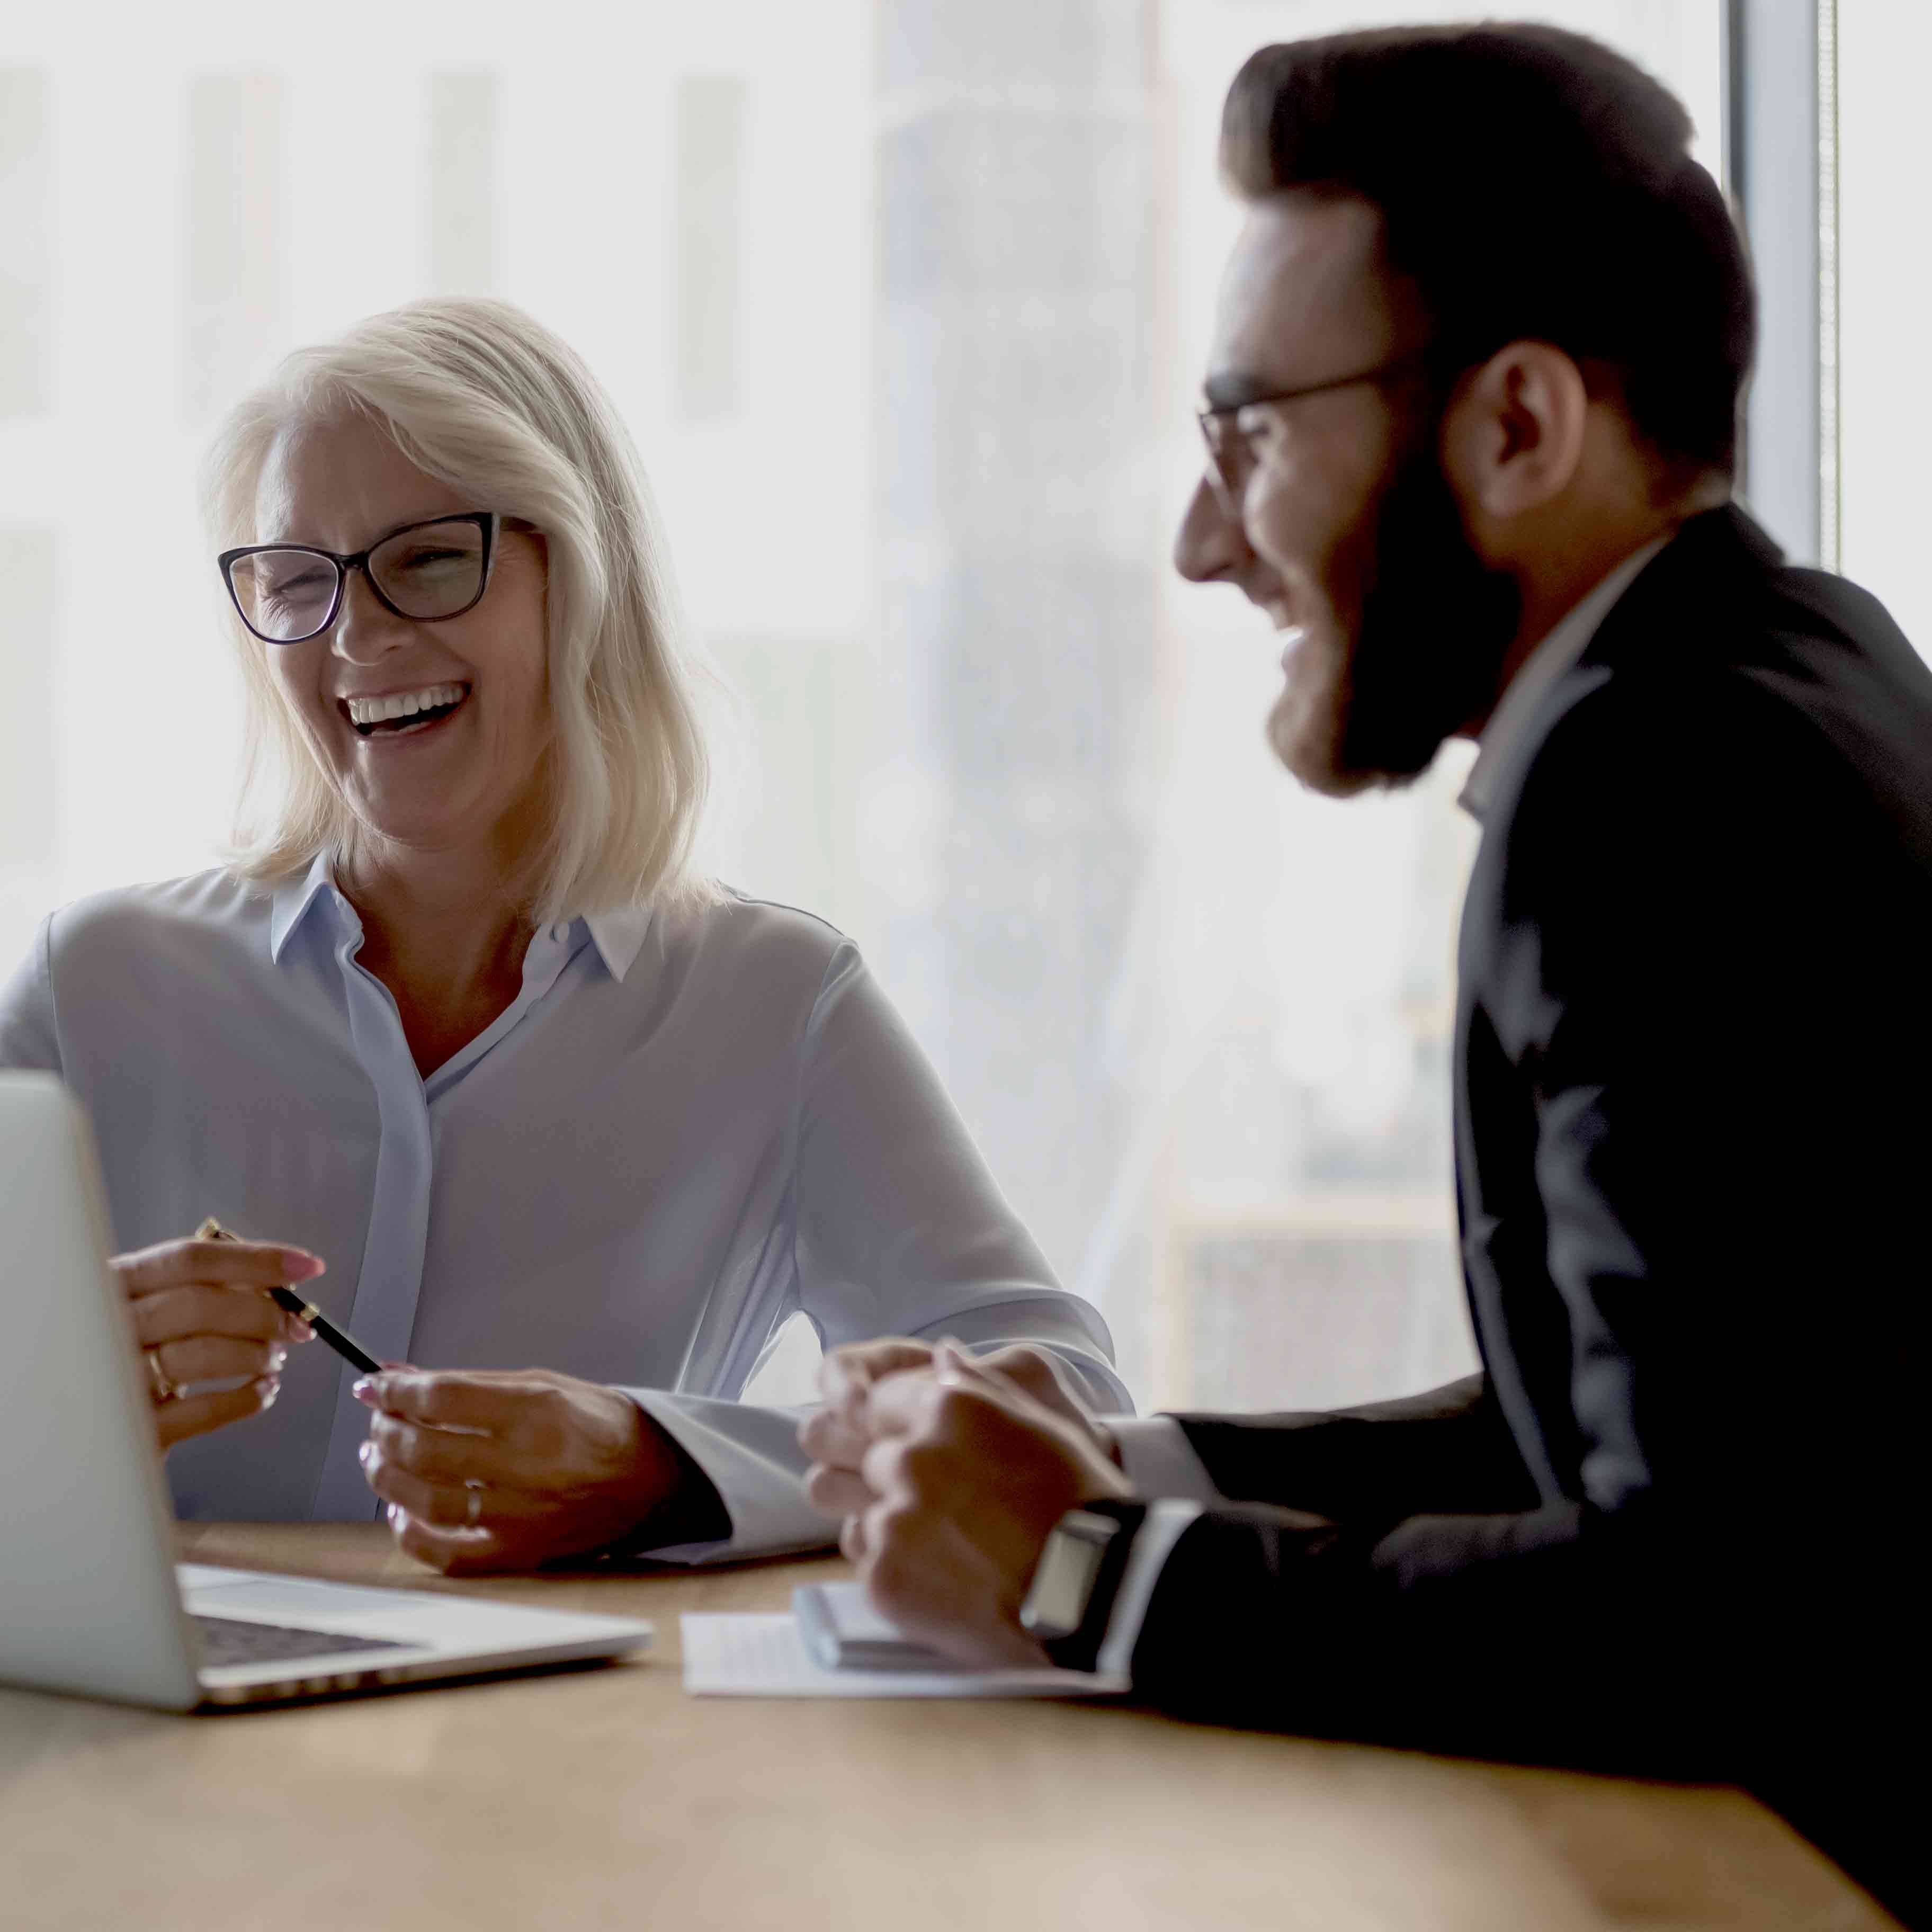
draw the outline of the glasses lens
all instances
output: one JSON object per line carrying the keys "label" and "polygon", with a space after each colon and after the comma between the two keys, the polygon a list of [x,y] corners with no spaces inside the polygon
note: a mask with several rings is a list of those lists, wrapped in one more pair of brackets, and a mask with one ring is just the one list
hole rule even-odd
{"label": "glasses lens", "polygon": [[398,533],[377,548],[370,556],[368,567],[372,578],[396,608],[413,618],[430,620],[458,614],[476,602],[483,588],[484,538],[483,530],[476,523],[454,521],[424,525]]}
{"label": "glasses lens", "polygon": [[315,634],[326,622],[337,592],[338,568],[331,560],[299,550],[260,551],[236,560],[230,574],[238,606],[248,624],[261,636],[276,642],[296,642]]}
{"label": "glasses lens", "polygon": [[1246,441],[1237,430],[1231,414],[1204,411],[1198,418],[1208,451],[1210,473],[1226,505],[1238,506],[1244,496],[1251,465]]}

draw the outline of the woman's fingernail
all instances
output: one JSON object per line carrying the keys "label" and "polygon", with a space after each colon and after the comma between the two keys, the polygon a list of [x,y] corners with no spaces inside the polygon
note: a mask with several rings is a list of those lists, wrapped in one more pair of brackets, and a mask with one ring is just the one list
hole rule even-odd
{"label": "woman's fingernail", "polygon": [[286,1364],[286,1350],[278,1346],[271,1347],[267,1360],[267,1370],[270,1375],[278,1376]]}
{"label": "woman's fingernail", "polygon": [[280,1251],[278,1258],[290,1280],[307,1280],[326,1272],[326,1264],[319,1258],[299,1250],[284,1249]]}
{"label": "woman's fingernail", "polygon": [[372,1442],[365,1441],[358,1447],[358,1461],[366,1468],[374,1450],[374,1445]]}
{"label": "woman's fingernail", "polygon": [[364,1376],[358,1378],[352,1385],[351,1392],[355,1399],[371,1407],[376,1406],[373,1378]]}
{"label": "woman's fingernail", "polygon": [[387,1522],[393,1528],[399,1525],[403,1516],[400,1507],[392,1503],[386,1506],[385,1514]]}
{"label": "woman's fingernail", "polygon": [[260,1398],[261,1408],[265,1410],[273,1406],[279,1394],[280,1384],[278,1377],[272,1373],[257,1378],[253,1384]]}
{"label": "woman's fingernail", "polygon": [[308,1342],[314,1339],[314,1331],[308,1323],[292,1316],[286,1316],[284,1319],[283,1331],[288,1340],[298,1344]]}

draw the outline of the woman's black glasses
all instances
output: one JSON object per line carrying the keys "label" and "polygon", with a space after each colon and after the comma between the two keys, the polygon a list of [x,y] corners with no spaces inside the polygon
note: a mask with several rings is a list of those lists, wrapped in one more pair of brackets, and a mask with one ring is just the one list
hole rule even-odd
{"label": "woman's black glasses", "polygon": [[329,628],[338,615],[350,571],[362,570],[376,598],[393,614],[411,621],[435,621],[459,616],[475,606],[487,590],[498,532],[503,529],[530,530],[532,525],[493,512],[475,512],[426,520],[392,532],[362,552],[346,556],[310,545],[284,544],[250,546],[225,551],[217,560],[225,583],[242,621],[262,641],[282,646],[303,642]]}

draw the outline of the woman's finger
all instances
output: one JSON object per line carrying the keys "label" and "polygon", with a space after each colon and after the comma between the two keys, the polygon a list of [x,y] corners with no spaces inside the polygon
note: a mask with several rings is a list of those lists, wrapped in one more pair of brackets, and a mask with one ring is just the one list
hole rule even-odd
{"label": "woman's finger", "polygon": [[112,1258],[110,1264],[128,1295],[136,1298],[168,1289],[201,1282],[260,1288],[310,1280],[325,1272],[325,1263],[305,1250],[281,1244],[186,1239],[166,1242]]}
{"label": "woman's finger", "polygon": [[386,1461],[428,1483],[459,1485],[474,1481],[505,1487],[530,1487],[532,1472],[496,1437],[420,1425],[380,1411],[371,1419],[370,1436]]}
{"label": "woman's finger", "polygon": [[399,1545],[409,1554],[448,1576],[461,1576],[527,1571],[536,1568],[550,1553],[542,1544],[514,1526],[484,1527],[476,1530],[451,1529],[422,1522],[404,1510],[391,1510],[392,1526]]}
{"label": "woman's finger", "polygon": [[366,1376],[355,1384],[355,1394],[369,1406],[409,1422],[494,1433],[514,1427],[532,1393],[548,1389],[514,1374],[485,1371],[436,1371],[405,1367]]}
{"label": "woman's finger", "polygon": [[265,1342],[296,1340],[297,1324],[260,1291],[202,1285],[162,1289],[140,1297],[130,1304],[136,1333],[142,1346],[150,1347],[199,1335],[216,1335]]}
{"label": "woman's finger", "polygon": [[218,1336],[197,1336],[185,1340],[165,1342],[151,1350],[169,1383],[179,1388],[206,1382],[278,1376],[286,1361],[286,1345],[280,1341],[248,1341]]}
{"label": "woman's finger", "polygon": [[520,1546],[492,1529],[447,1530],[422,1522],[402,1509],[392,1506],[388,1516],[398,1544],[406,1554],[446,1575],[484,1574],[531,1568],[520,1556]]}
{"label": "woman's finger", "polygon": [[279,1391],[279,1382],[266,1376],[238,1389],[172,1398],[157,1406],[154,1412],[160,1448],[165,1450],[177,1442],[245,1419],[272,1407]]}
{"label": "woman's finger", "polygon": [[386,1460],[374,1442],[364,1444],[361,1455],[366,1478],[376,1495],[426,1524],[451,1528],[475,1528],[488,1524],[500,1527],[548,1514],[553,1504],[526,1492],[483,1486],[429,1483]]}

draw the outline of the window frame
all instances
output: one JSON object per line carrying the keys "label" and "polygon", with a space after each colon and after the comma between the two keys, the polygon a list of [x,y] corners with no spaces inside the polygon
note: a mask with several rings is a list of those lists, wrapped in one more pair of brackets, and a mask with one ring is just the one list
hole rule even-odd
{"label": "window frame", "polygon": [[1758,355],[1744,411],[1738,489],[1748,506],[1796,562],[1835,570],[1840,560],[1837,79],[1837,0],[1726,0],[1723,70],[1726,181],[1748,237],[1759,298]]}

